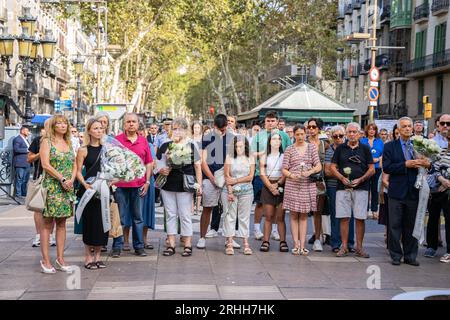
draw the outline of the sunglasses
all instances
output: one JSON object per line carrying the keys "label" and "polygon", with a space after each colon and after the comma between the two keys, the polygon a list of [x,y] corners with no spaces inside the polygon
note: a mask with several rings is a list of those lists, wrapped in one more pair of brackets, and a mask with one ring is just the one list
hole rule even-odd
{"label": "sunglasses", "polygon": [[340,138],[341,139],[345,136],[341,134],[339,135],[333,135],[333,138],[336,139]]}
{"label": "sunglasses", "polygon": [[450,121],[440,121],[440,125],[443,126],[445,126],[450,127]]}
{"label": "sunglasses", "polygon": [[315,125],[308,125],[307,128],[310,129],[315,129],[318,127]]}

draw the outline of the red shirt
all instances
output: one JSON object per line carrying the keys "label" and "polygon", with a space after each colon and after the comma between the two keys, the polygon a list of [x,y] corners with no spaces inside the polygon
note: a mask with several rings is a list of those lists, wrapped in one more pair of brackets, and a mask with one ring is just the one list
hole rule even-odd
{"label": "red shirt", "polygon": [[[125,133],[116,136],[116,139],[125,147],[138,155],[142,160],[145,165],[149,164],[153,161],[150,149],[147,140],[143,137],[138,135],[137,139],[134,143],[130,141],[127,137]],[[126,188],[137,188],[141,187],[145,184],[146,180],[146,174],[142,177],[129,182],[121,182],[116,184],[117,187]]]}

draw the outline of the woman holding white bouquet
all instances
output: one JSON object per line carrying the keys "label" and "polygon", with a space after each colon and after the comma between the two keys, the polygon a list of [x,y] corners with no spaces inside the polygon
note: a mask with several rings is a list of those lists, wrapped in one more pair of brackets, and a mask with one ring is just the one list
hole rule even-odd
{"label": "woman holding white bouquet", "polygon": [[[85,268],[91,270],[106,267],[100,258],[101,250],[102,246],[106,246],[108,239],[108,233],[103,230],[101,201],[94,195],[84,209],[82,217],[83,241],[85,245]],[[78,150],[77,157],[77,178],[81,185],[79,192],[80,199],[85,191],[92,188],[91,184],[87,182],[91,178],[95,178],[100,170],[102,146],[101,142],[104,132],[102,123],[95,119],[89,119],[86,125],[86,134],[84,138],[84,145]],[[94,248],[94,256],[92,256],[91,249]],[[83,168],[85,168],[85,174],[83,174]]]}
{"label": "woman holding white bouquet", "polygon": [[183,118],[176,118],[172,124],[172,141],[168,141],[162,144],[157,151],[157,159],[165,164],[159,170],[159,174],[165,178],[158,178],[158,184],[161,189],[161,194],[167,214],[167,224],[168,244],[167,248],[163,251],[163,256],[171,256],[175,254],[175,244],[177,232],[177,217],[179,217],[181,225],[181,235],[184,240],[184,249],[182,255],[186,257],[192,255],[192,238],[193,232],[191,216],[192,197],[192,193],[197,192],[200,196],[202,192],[201,186],[202,182],[201,157],[193,141],[188,139],[189,127],[187,120]]}
{"label": "woman holding white bouquet", "polygon": [[264,252],[268,252],[270,248],[270,244],[269,240],[272,232],[272,224],[268,222],[272,221],[272,217],[275,216],[278,224],[278,231],[280,235],[280,252],[288,252],[289,250],[286,240],[286,225],[284,220],[283,197],[284,186],[285,178],[282,173],[283,165],[283,149],[281,143],[282,139],[279,133],[276,132],[269,136],[267,147],[267,153],[260,158],[260,177],[264,184],[264,186],[261,192],[261,201],[263,205],[263,209],[266,215],[266,222],[264,225],[264,236],[260,251]]}
{"label": "woman holding white bouquet", "polygon": [[253,200],[253,189],[252,182],[255,170],[255,162],[249,153],[249,143],[245,136],[239,135],[233,138],[232,150],[228,154],[225,160],[224,169],[224,175],[226,182],[226,187],[223,191],[227,196],[228,203],[224,221],[224,234],[227,239],[225,253],[228,255],[234,255],[233,243],[233,239],[236,235],[236,219],[238,219],[238,236],[243,238],[244,244],[244,249],[243,253],[250,256],[252,252],[248,242],[250,219],[250,213]]}

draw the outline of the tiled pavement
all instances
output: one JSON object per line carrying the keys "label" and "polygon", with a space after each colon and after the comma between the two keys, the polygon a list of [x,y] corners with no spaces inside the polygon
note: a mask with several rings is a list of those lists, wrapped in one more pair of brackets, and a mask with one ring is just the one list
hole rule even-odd
{"label": "tiled pavement", "polygon": [[[73,235],[73,219],[68,221],[66,259],[71,264],[80,267],[80,272],[70,275],[60,272],[54,275],[45,275],[39,272],[40,249],[30,247],[34,232],[33,215],[22,206],[11,206],[0,212],[0,299],[214,299],[388,299],[402,292],[430,289],[450,288],[450,265],[439,263],[438,258],[430,259],[419,256],[420,267],[405,265],[398,267],[392,266],[384,246],[383,229],[370,219],[367,224],[366,247],[371,259],[360,259],[353,256],[337,259],[330,251],[330,247],[325,246],[322,253],[312,253],[306,258],[278,252],[278,243],[273,241],[270,253],[258,252],[260,242],[255,240],[250,241],[255,253],[251,256],[245,256],[238,250],[234,256],[226,256],[223,252],[224,238],[207,239],[207,250],[194,249],[193,256],[187,258],[180,255],[182,248],[177,246],[177,254],[171,257],[161,256],[165,238],[162,229],[162,209],[157,207],[157,231],[150,233],[150,241],[155,246],[155,250],[147,250],[149,257],[137,257],[129,253],[123,253],[120,259],[104,258],[108,268],[101,270],[87,270],[83,268],[83,245],[81,237]],[[369,290],[367,284],[372,268],[380,271],[380,289]],[[194,245],[198,238],[199,216],[194,216]],[[55,258],[55,248],[51,248],[51,256]],[[438,254],[444,254],[441,247]]]}

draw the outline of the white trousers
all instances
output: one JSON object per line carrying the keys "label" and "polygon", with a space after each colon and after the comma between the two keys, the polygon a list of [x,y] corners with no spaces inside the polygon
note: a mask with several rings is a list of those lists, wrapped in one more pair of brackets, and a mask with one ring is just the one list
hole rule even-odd
{"label": "white trousers", "polygon": [[161,190],[161,196],[163,197],[163,201],[167,216],[166,215],[167,235],[177,235],[177,217],[181,218],[180,219],[181,229],[181,236],[189,237],[193,235],[193,231],[191,215],[192,201],[192,193],[186,192],[173,192]]}
{"label": "white trousers", "polygon": [[[224,206],[224,213],[223,211],[224,219],[223,228],[225,237],[233,237],[235,236],[244,238],[248,238],[249,236],[250,215],[253,199],[253,193],[235,196],[235,201],[231,202],[227,201],[226,193],[224,191],[223,195],[227,202]],[[236,236],[236,219],[238,219],[238,233]]]}

